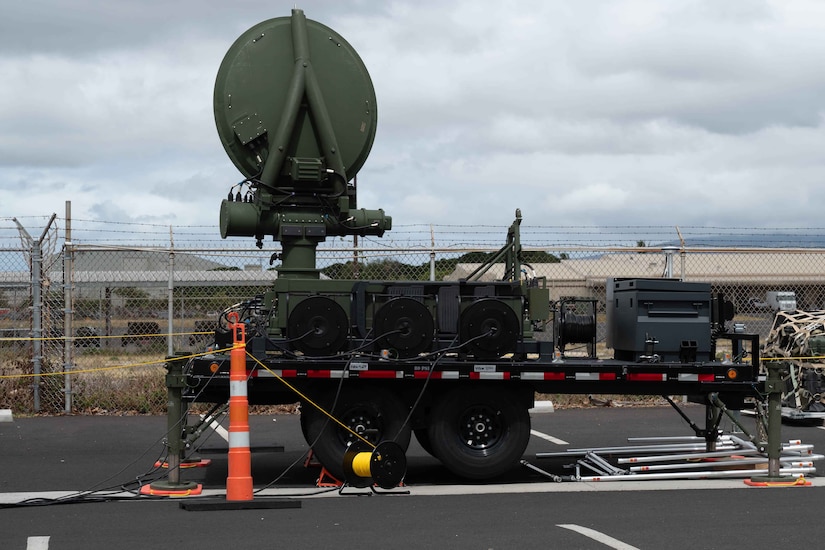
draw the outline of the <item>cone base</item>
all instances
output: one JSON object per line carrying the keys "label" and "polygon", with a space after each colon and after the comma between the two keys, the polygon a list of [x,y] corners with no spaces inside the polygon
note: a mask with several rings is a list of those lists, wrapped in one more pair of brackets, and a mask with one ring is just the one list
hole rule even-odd
{"label": "cone base", "polygon": [[143,495],[152,496],[160,496],[181,497],[201,495],[203,489],[202,485],[193,482],[171,483],[163,481],[142,486],[139,492]]}
{"label": "cone base", "polygon": [[744,483],[749,486],[758,487],[792,487],[808,486],[813,485],[803,477],[794,478],[784,477],[759,476],[744,480]]}

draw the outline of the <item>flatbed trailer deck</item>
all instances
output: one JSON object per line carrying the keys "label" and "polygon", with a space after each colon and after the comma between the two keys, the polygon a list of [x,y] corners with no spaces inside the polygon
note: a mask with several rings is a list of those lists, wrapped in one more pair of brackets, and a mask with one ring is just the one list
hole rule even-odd
{"label": "flatbed trailer deck", "polygon": [[[742,341],[750,341],[749,362],[637,362],[603,359],[541,355],[518,360],[504,358],[480,361],[450,353],[403,359],[387,359],[371,355],[350,354],[347,358],[289,357],[264,349],[278,343],[254,338],[245,349],[247,398],[252,405],[301,403],[301,425],[308,445],[333,476],[343,476],[341,462],[348,446],[363,437],[374,443],[391,439],[405,450],[413,433],[426,450],[438,458],[454,473],[474,480],[498,476],[518,462],[530,436],[529,408],[533,408],[536,394],[686,395],[710,409],[722,402],[728,409],[742,409],[748,399],[760,396],[758,341],[757,336],[736,334],[732,336],[734,349],[739,349]],[[229,398],[231,357],[225,352],[194,357],[186,363],[184,401],[225,404]],[[718,434],[708,411],[708,424],[702,432],[711,447]],[[330,416],[340,420],[344,428],[329,421]]]}

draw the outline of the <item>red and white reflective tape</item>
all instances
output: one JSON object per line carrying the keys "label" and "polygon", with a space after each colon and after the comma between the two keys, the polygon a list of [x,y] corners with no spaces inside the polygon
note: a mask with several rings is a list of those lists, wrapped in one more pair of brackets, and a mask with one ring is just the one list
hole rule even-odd
{"label": "red and white reflective tape", "polygon": [[604,380],[612,381],[617,379],[616,373],[610,372],[576,372],[575,375],[575,380],[580,381],[606,381]]}
{"label": "red and white reflective tape", "polygon": [[358,375],[359,378],[380,379],[404,379],[404,371],[378,370],[366,370],[364,371],[360,371]]}
{"label": "red and white reflective tape", "polygon": [[428,378],[435,379],[459,379],[459,371],[435,371],[431,373],[425,369],[420,371],[415,371],[413,376],[417,379],[424,379]]}
{"label": "red and white reflective tape", "polygon": [[539,381],[550,380],[565,380],[565,372],[521,372],[520,375],[520,379],[525,380],[535,380]]}
{"label": "red and white reflective tape", "polygon": [[472,372],[468,374],[471,380],[510,380],[510,372]]}
{"label": "red and white reflective tape", "polygon": [[628,373],[625,378],[629,381],[652,382],[663,382],[667,381],[667,373]]}
{"label": "red and white reflective tape", "polygon": [[[359,368],[354,370],[334,369],[309,369],[302,371],[295,369],[255,369],[247,372],[248,378],[294,378],[329,379],[352,378],[377,379],[403,379],[411,375],[415,379],[431,379],[454,380],[460,379],[462,375],[459,371],[430,371],[426,369],[413,370],[411,374],[408,370],[368,369]],[[528,381],[563,381],[568,379],[578,381],[616,381],[621,376],[615,372],[582,372],[568,373],[561,371],[525,371],[521,372],[495,371],[493,366],[477,365],[475,371],[463,375],[472,380],[505,380],[518,379]],[[669,374],[666,372],[631,372],[624,375],[624,379],[631,382],[667,382]],[[679,382],[715,382],[715,373],[683,373],[673,373]],[[236,390],[232,390],[238,383],[231,381],[230,395],[247,395],[245,387],[238,385]]]}
{"label": "red and white reflective tape", "polygon": [[715,379],[715,375],[712,373],[705,373],[701,374],[697,373],[678,373],[678,380],[681,382],[713,382]]}

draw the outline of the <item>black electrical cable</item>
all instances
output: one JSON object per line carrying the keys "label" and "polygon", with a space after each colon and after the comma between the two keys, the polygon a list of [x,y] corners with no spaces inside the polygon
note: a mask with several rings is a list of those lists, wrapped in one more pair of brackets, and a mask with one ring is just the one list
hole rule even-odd
{"label": "black electrical cable", "polygon": [[[88,489],[68,494],[60,497],[52,498],[36,498],[28,499],[15,503],[8,503],[0,504],[0,508],[10,508],[34,506],[41,506],[78,503],[99,502],[124,499],[115,494],[109,495],[101,494],[110,491],[116,491],[123,492],[126,485],[135,481],[130,481],[123,485],[123,483],[106,487],[98,487],[119,475],[133,465],[150,451],[148,447],[143,453],[116,473],[94,484]],[[150,448],[163,441],[165,435],[153,443]],[[160,461],[164,455],[165,449],[159,456]],[[154,468],[147,473],[154,472],[158,468]]]}
{"label": "black electrical cable", "polygon": [[[144,479],[162,470],[162,466],[156,466],[129,482],[105,488],[93,488],[115,477],[130,467],[143,457],[148,449],[114,475],[94,485],[90,489],[55,499],[32,499],[18,503],[0,505],[0,508],[31,506],[41,506],[58,504],[98,502],[133,499],[135,497],[123,497],[116,493],[108,496],[100,492],[110,491],[131,492],[126,486],[137,482],[138,488],[134,492],[137,496],[141,487],[145,485]],[[447,347],[427,355],[438,355],[432,362],[428,371],[428,375],[402,426],[401,430],[409,423],[423,396],[437,364],[448,352],[461,347],[472,341],[489,336],[493,331],[488,331],[456,347],[457,335]],[[330,410],[334,411],[342,393],[344,380],[356,355],[350,352],[339,381]],[[269,488],[281,479],[304,458],[300,457],[285,468],[283,472],[265,486],[254,492],[259,493]],[[337,490],[337,487],[311,492],[283,495],[278,495],[284,497],[311,496]],[[323,426],[314,440],[308,444],[310,448],[317,444],[327,427],[331,418],[327,417]],[[196,401],[216,377],[217,371],[212,374],[192,400]],[[155,464],[164,462],[166,446]],[[169,436],[168,432],[152,444],[152,447]],[[166,499],[162,496],[140,495],[145,498]],[[382,335],[361,347],[372,344],[386,335]],[[391,441],[395,441],[401,432],[400,430]],[[205,498],[196,496],[189,499]],[[391,334],[399,331],[391,331],[386,334]],[[184,420],[180,419],[177,426]],[[341,355],[331,357],[341,357]]]}
{"label": "black electrical cable", "polygon": [[[331,359],[345,357],[351,355],[355,352],[363,350],[371,346],[375,345],[375,343],[381,339],[391,335],[401,333],[403,330],[397,329],[385,332],[369,341],[365,341],[372,329],[372,327],[364,338],[361,345],[345,352],[345,353],[332,356],[319,357],[319,359]],[[362,354],[363,356],[370,357],[379,357],[372,354]]]}
{"label": "black electrical cable", "polygon": [[[203,416],[202,421],[211,418],[213,422],[220,424],[219,418],[224,417],[228,411],[228,403],[218,403]],[[199,444],[193,447],[192,452],[194,454],[198,453],[209,440],[215,432],[213,429],[208,435],[203,438],[203,441],[199,436],[197,440]],[[218,412],[223,406],[224,410],[219,413]]]}
{"label": "black electrical cable", "polygon": [[[354,352],[360,351],[375,344],[375,342],[389,335],[399,333],[402,331],[397,329],[385,333],[369,341],[365,341],[369,335],[369,331],[362,344],[355,348],[334,355],[322,356],[313,356],[313,360],[330,360],[348,358],[352,356]],[[294,357],[298,357],[293,351],[279,345],[282,343],[287,343],[297,341],[314,332],[314,330],[309,330],[304,334],[295,338],[285,340],[277,341],[268,336],[264,336],[270,344],[282,352]],[[377,356],[370,354],[363,354],[363,356],[377,358]]]}
{"label": "black electrical cable", "polygon": [[[332,404],[329,411],[334,411],[340,397],[342,391],[344,379],[347,378],[347,374],[354,356],[351,356],[345,365],[338,383]],[[299,456],[295,461],[286,467],[282,473],[265,486],[255,491],[256,494],[272,486],[285,476],[288,472],[302,460],[304,456]],[[311,450],[318,442],[326,430],[330,420],[328,415],[322,427],[313,441],[307,443]],[[328,492],[326,489],[317,493],[320,494],[324,492]],[[333,488],[330,490],[337,490],[337,488]],[[310,496],[308,495],[299,495],[302,496]]]}
{"label": "black electrical cable", "polygon": [[[33,506],[42,506],[77,503],[106,502],[122,500],[131,500],[136,497],[122,497],[121,492],[132,492],[137,496],[141,487],[145,486],[148,477],[163,470],[162,466],[156,466],[128,482],[101,488],[96,487],[119,475],[138,461],[156,444],[164,441],[169,435],[170,429],[157,440],[134,460],[113,475],[95,484],[89,489],[51,499],[39,498],[13,503],[0,504],[0,509]],[[427,354],[427,356],[436,355],[429,368],[428,375],[401,428],[392,440],[396,440],[405,426],[409,423],[423,396],[437,364],[450,351],[460,348],[470,342],[489,336],[493,331],[489,331],[457,346],[458,334],[447,347]],[[356,355],[350,352],[339,381],[330,410],[334,411],[342,393],[344,380]],[[255,491],[257,493],[269,488],[286,475],[304,457],[299,457],[284,469],[282,473],[265,486]],[[310,496],[338,490],[336,487],[307,493],[279,495],[285,497]],[[192,400],[196,401],[218,374],[216,370],[207,380]],[[309,444],[310,449],[317,444],[327,427],[331,418],[327,417],[323,426],[315,440]],[[164,444],[164,450],[153,464],[164,463],[168,447]],[[145,499],[165,499],[165,496],[139,495]],[[137,482],[137,490],[131,490],[126,487]],[[370,344],[387,335],[382,335],[368,343]],[[181,418],[175,426],[180,426],[185,419]],[[205,497],[190,496],[189,499],[196,499]],[[392,334],[399,331],[391,331],[386,334]],[[330,357],[342,357],[342,355]]]}
{"label": "black electrical cable", "polygon": [[[85,490],[54,498],[35,498],[13,503],[0,504],[0,508],[9,508],[33,506],[41,506],[76,503],[101,502],[134,499],[134,497],[121,497],[118,493],[127,492],[138,494],[140,488],[146,484],[143,479],[163,470],[162,466],[154,466],[166,462],[168,448],[166,444],[151,469],[139,475],[134,480],[105,487],[98,487],[118,476],[140,460],[156,445],[163,442],[169,436],[170,430],[163,434],[131,462],[126,465],[117,472],[93,485]],[[201,395],[208,385],[215,378],[216,372],[212,374],[194,399]],[[159,499],[166,498],[161,496],[141,495],[141,498]],[[126,488],[133,483],[138,483],[138,489],[134,491]],[[179,427],[184,420],[182,417],[174,427]],[[114,493],[106,496],[105,492]]]}
{"label": "black electrical cable", "polygon": [[[408,414],[392,441],[395,442],[403,430],[409,423],[424,395],[431,379],[437,363],[446,355],[447,351],[442,352],[444,353],[439,354],[431,364],[421,389],[412,405]],[[450,345],[444,349],[448,350],[455,344],[459,336],[457,333]]]}
{"label": "black electrical cable", "polygon": [[[215,379],[218,371],[212,372],[212,373],[192,399],[195,403],[197,400]],[[158,441],[162,441],[173,435],[170,432],[178,430],[186,420],[185,416],[179,419],[172,429],[168,430]],[[158,466],[146,474],[145,474],[136,478],[139,482],[138,489],[147,484],[140,481],[142,477],[147,477],[153,473],[162,470],[162,466]],[[161,464],[165,461],[168,465],[168,461],[162,458],[155,462],[155,464]],[[182,465],[178,464],[176,468],[180,469]],[[165,449],[168,450],[168,445],[165,445]],[[165,458],[168,458],[168,452]],[[166,476],[168,476],[168,472],[166,472]]]}

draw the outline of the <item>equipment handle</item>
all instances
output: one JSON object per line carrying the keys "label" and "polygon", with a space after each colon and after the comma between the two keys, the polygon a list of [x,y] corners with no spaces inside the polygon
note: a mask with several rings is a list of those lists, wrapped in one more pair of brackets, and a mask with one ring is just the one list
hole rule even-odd
{"label": "equipment handle", "polygon": [[246,342],[245,333],[245,324],[239,321],[239,314],[233,311],[228,314],[227,318],[229,322],[229,326],[233,333],[233,345],[243,344]]}

